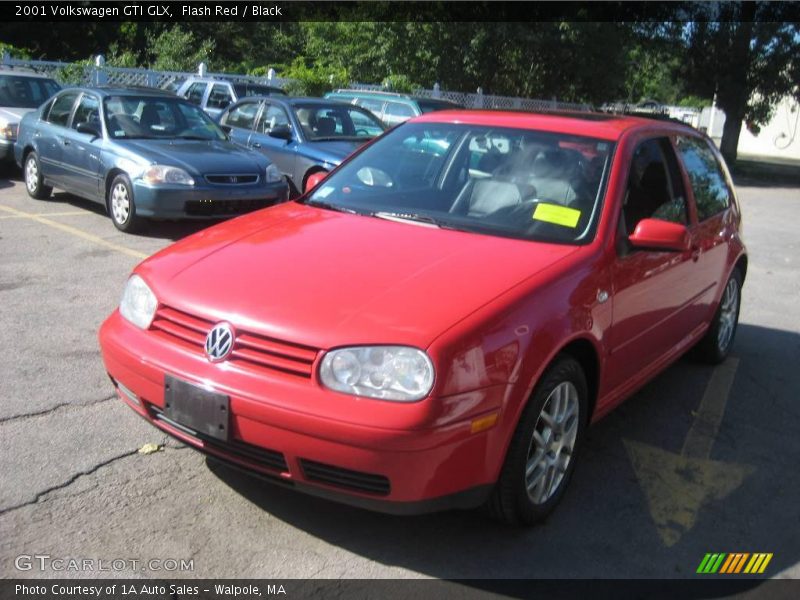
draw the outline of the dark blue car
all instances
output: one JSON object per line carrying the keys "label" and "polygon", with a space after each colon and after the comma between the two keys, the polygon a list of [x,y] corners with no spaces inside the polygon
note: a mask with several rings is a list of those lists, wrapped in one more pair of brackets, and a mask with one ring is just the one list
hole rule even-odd
{"label": "dark blue car", "polygon": [[226,109],[220,117],[220,124],[233,140],[262,153],[275,163],[290,183],[294,195],[304,192],[309,176],[315,173],[331,171],[358,147],[383,132],[387,127],[371,113],[359,107],[335,101],[316,98],[292,98],[268,96],[246,98]]}
{"label": "dark blue car", "polygon": [[288,187],[277,167],[262,155],[229,141],[226,134],[199,108],[171,94],[154,90],[102,88],[71,88],[61,92],[37,110],[27,114],[21,121],[15,151],[16,161],[23,169],[27,191],[32,198],[47,198],[55,187],[85,198],[104,203],[115,226],[122,231],[133,231],[146,218],[206,218],[239,214],[285,200],[288,196]]}

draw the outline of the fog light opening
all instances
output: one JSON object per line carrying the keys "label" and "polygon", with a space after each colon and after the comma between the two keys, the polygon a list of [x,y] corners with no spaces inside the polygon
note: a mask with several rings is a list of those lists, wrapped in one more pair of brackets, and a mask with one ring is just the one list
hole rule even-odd
{"label": "fog light opening", "polygon": [[141,407],[142,405],[141,401],[138,396],[118,381],[115,381],[115,384],[119,392],[136,405]]}

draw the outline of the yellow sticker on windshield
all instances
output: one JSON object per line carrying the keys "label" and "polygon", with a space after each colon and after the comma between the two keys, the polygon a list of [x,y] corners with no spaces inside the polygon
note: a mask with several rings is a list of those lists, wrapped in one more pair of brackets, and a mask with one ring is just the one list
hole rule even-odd
{"label": "yellow sticker on windshield", "polygon": [[559,205],[543,203],[537,204],[532,217],[533,219],[555,224],[566,227],[575,228],[581,215],[579,210]]}

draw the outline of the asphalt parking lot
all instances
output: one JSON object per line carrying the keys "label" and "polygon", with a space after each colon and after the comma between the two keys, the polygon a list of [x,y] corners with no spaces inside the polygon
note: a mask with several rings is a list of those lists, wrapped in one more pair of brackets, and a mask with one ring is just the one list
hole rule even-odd
{"label": "asphalt parking lot", "polygon": [[[592,430],[565,501],[547,523],[524,531],[499,525],[475,512],[454,512],[409,518],[385,516],[327,502],[266,484],[212,462],[152,429],[115,398],[101,362],[96,336],[100,323],[115,308],[128,273],[141,258],[206,225],[160,222],[136,237],[118,232],[99,206],[59,192],[49,202],[29,200],[17,173],[0,176],[0,577],[44,577],[92,575],[15,568],[19,555],[48,555],[54,558],[193,560],[193,571],[124,570],[103,575],[129,577],[408,578],[690,578],[707,552],[773,552],[765,577],[800,577],[800,471],[796,468],[800,450],[800,187],[775,187],[769,181],[739,186],[750,260],[733,359],[717,370],[682,359]],[[147,455],[136,452],[147,443],[164,444],[162,451]]]}

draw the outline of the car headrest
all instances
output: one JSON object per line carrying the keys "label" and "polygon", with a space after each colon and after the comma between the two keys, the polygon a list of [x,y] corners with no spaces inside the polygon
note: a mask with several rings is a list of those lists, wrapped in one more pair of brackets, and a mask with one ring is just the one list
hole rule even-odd
{"label": "car headrest", "polygon": [[317,119],[317,134],[321,136],[330,136],[334,134],[336,129],[336,123],[334,119],[330,117],[322,117]]}

